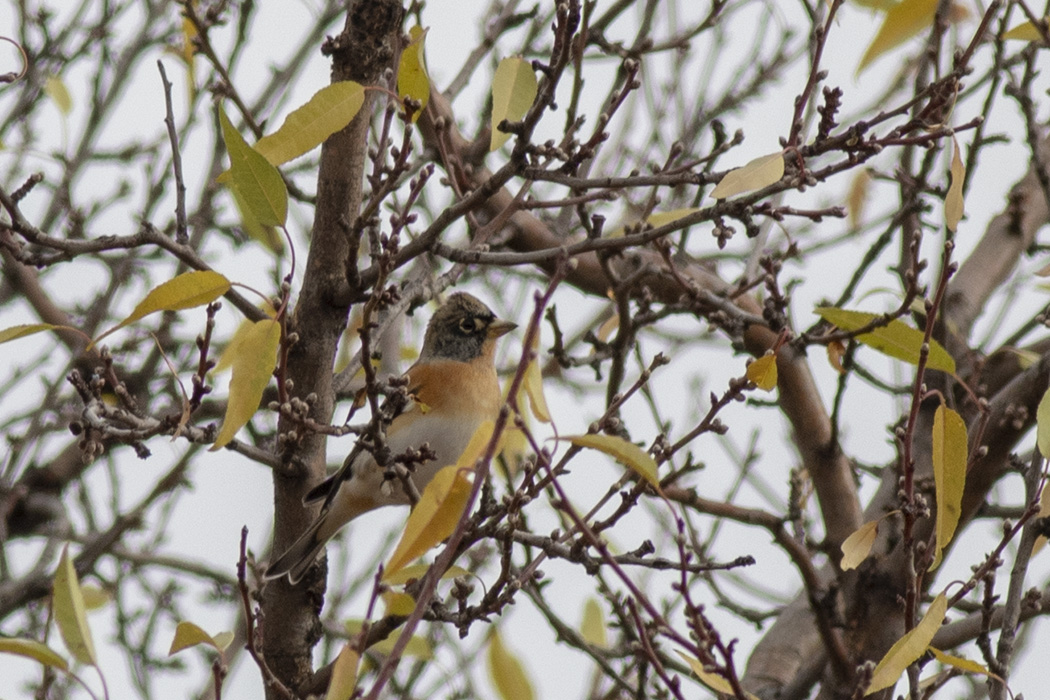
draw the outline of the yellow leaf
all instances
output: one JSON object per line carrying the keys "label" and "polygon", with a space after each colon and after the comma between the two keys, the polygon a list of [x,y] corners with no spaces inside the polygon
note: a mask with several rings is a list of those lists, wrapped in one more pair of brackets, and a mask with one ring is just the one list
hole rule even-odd
{"label": "yellow leaf", "polygon": [[[249,320],[244,320],[240,324],[224,350],[222,352],[212,372],[217,374],[231,367],[234,359],[239,352],[238,347],[243,341],[245,337],[251,333],[254,323]],[[257,305],[272,319],[276,317],[276,311],[270,302],[265,300]]]}
{"label": "yellow leaf", "polygon": [[613,312],[612,316],[601,324],[595,335],[601,342],[607,342],[613,333],[618,329],[620,321],[618,313]]}
{"label": "yellow leaf", "polygon": [[742,167],[731,170],[725,175],[708,196],[715,199],[725,199],[743,193],[761,189],[778,182],[784,175],[784,164],[783,153],[779,151],[752,160]]}
{"label": "yellow leaf", "polygon": [[950,543],[961,515],[961,506],[965,482],[968,457],[967,428],[960,415],[942,404],[936,409],[932,432],[932,456],[936,494],[936,544],[935,559],[930,569],[936,569],[940,562],[943,550]]}
{"label": "yellow leaf", "polygon": [[92,342],[92,346],[114,332],[157,311],[175,311],[197,307],[210,303],[224,294],[230,289],[230,282],[221,274],[211,271],[194,271],[181,274],[151,290],[147,295],[135,308],[130,315],[113,328],[105,332]]}
{"label": "yellow leaf", "polygon": [[231,186],[226,187],[231,195],[240,217],[242,229],[251,239],[257,241],[276,254],[284,253],[284,239],[275,226],[261,224],[243,196],[239,188],[232,186],[232,181],[228,179],[223,182]]}
{"label": "yellow leaf", "polygon": [[[1003,34],[1002,38],[1012,40],[1037,41],[1043,41],[1043,37],[1033,23],[1029,20],[1022,23],[1014,27]],[[1043,20],[1050,22],[1050,15]]]}
{"label": "yellow leaf", "polygon": [[391,576],[406,565],[452,534],[466,506],[472,486],[466,474],[468,470],[455,464],[441,469],[426,486],[419,501],[411,512],[400,540],[384,569],[384,578]]}
{"label": "yellow leaf", "polygon": [[[433,651],[426,639],[414,634],[410,639],[403,652],[403,656],[412,656],[426,660],[433,658]],[[368,651],[384,655],[388,655],[396,644],[398,635],[394,634],[370,646]],[[344,623],[345,628],[351,637],[359,633],[362,628],[362,622],[358,620],[351,620]]]}
{"label": "yellow leaf", "polygon": [[385,605],[385,611],[387,615],[394,615],[407,617],[412,613],[415,608],[416,600],[410,595],[404,592],[386,591],[381,594]]}
{"label": "yellow leaf", "polygon": [[1037,446],[1040,453],[1044,458],[1050,458],[1050,387],[1044,393],[1037,407]]}
{"label": "yellow leaf", "polygon": [[281,335],[280,323],[268,319],[253,323],[239,344],[232,359],[232,374],[226,411],[218,436],[210,451],[218,450],[231,441],[239,429],[247,423],[257,410],[276,363],[276,357]]}
{"label": "yellow leaf", "polygon": [[[664,212],[654,213],[645,219],[646,227],[654,229],[673,223],[694,213],[701,210],[698,208],[684,208]],[[608,234],[608,238],[618,238],[625,236],[625,227],[619,227]]]}
{"label": "yellow leaf", "polygon": [[67,649],[76,660],[87,665],[96,666],[96,655],[86,614],[86,608],[73,562],[69,557],[67,544],[63,549],[54,579],[53,602],[54,616]]}
{"label": "yellow leaf", "polygon": [[535,692],[521,662],[516,655],[504,645],[499,632],[494,630],[490,638],[487,656],[489,671],[493,684],[502,700],[534,700]]}
{"label": "yellow leaf", "polygon": [[[473,469],[477,461],[482,458],[494,432],[494,422],[490,420],[485,420],[476,429],[469,442],[457,459],[455,466],[462,468]],[[500,447],[498,444],[494,454],[499,454]]]}
{"label": "yellow leaf", "polygon": [[81,586],[81,591],[84,601],[86,610],[93,611],[101,608],[107,605],[112,599],[110,592],[97,586],[87,585]]}
{"label": "yellow leaf", "polygon": [[864,210],[868,199],[872,178],[869,170],[863,169],[858,171],[852,179],[847,197],[847,207],[849,214],[849,221],[851,226],[856,227],[862,223]]}
{"label": "yellow leaf", "polygon": [[945,198],[945,224],[950,231],[955,232],[964,213],[963,184],[965,177],[965,167],[962,161],[958,143],[953,135],[952,139],[953,147],[953,153],[950,167],[951,183]]}
{"label": "yellow leaf", "polygon": [[220,107],[219,114],[223,137],[231,162],[228,180],[225,184],[229,187],[237,189],[246,207],[260,224],[266,226],[284,226],[286,220],[288,202],[287,189],[279,172],[265,157],[247,144]]}
{"label": "yellow leaf", "polygon": [[41,322],[37,324],[25,324],[13,326],[0,331],[0,343],[4,343],[41,332],[65,327]]}
{"label": "yellow leaf", "polygon": [[47,95],[55,104],[63,116],[67,116],[71,113],[73,105],[71,96],[66,85],[62,79],[55,75],[50,75],[45,79],[44,91]]}
{"label": "yellow leaf", "polygon": [[358,655],[347,642],[342,648],[333,665],[330,683],[325,696],[325,700],[350,700],[356,687],[359,664],[360,660]]}
{"label": "yellow leaf", "polygon": [[524,387],[533,414],[540,422],[551,423],[551,418],[543,390],[542,379],[542,373],[536,357],[529,362],[523,378]]}
{"label": "yellow leaf", "polygon": [[843,555],[840,565],[843,571],[854,569],[867,558],[876,539],[881,518],[864,524],[843,541],[841,549]]}
{"label": "yellow leaf", "polygon": [[232,633],[228,632],[220,633],[214,636],[210,635],[194,623],[186,621],[178,623],[168,654],[170,656],[188,648],[202,644],[210,646],[221,653],[227,648],[233,637]]}
{"label": "yellow leaf", "polygon": [[960,657],[948,654],[930,646],[929,650],[938,661],[946,665],[951,666],[964,672],[980,674],[995,678],[1000,678],[995,674],[991,673],[987,668],[976,662]]}
{"label": "yellow leaf", "polygon": [[902,0],[887,10],[882,24],[860,61],[857,71],[858,75],[875,59],[932,25],[939,0]]}
{"label": "yellow leaf", "polygon": [[[690,668],[704,686],[717,693],[730,696],[735,697],[734,691],[730,682],[718,674],[706,671],[700,661],[686,654],[679,650],[675,650],[678,655],[688,664]],[[744,696],[750,700],[757,700],[757,697],[752,694],[745,691]]]}
{"label": "yellow leaf", "polygon": [[865,694],[869,695],[873,693],[893,686],[908,667],[923,655],[941,625],[947,610],[947,598],[943,592],[935,598],[920,622],[893,645],[878,664],[873,673],[872,680]]}
{"label": "yellow leaf", "polygon": [[[1035,518],[1043,518],[1050,517],[1050,484],[1046,484],[1042,490],[1040,500],[1040,509]],[[1039,535],[1033,545],[1032,556],[1036,555],[1043,549],[1047,542],[1047,536]]]}
{"label": "yellow leaf", "polygon": [[842,359],[845,353],[846,349],[845,345],[840,341],[836,340],[829,343],[827,347],[827,353],[829,362],[832,366],[840,375],[845,373],[846,371],[842,364]]}
{"label": "yellow leaf", "polygon": [[[383,582],[391,586],[402,585],[414,580],[422,579],[431,566],[425,562],[400,568],[396,573],[384,577]],[[458,566],[452,566],[441,576],[441,580],[447,580],[462,577],[471,577],[475,575],[463,568]]]}
{"label": "yellow leaf", "polygon": [[68,671],[68,663],[59,654],[44,644],[31,639],[17,638],[6,638],[0,637],[0,653],[5,653],[32,659],[48,666],[64,671]]}
{"label": "yellow leaf", "polygon": [[538,84],[530,63],[520,58],[508,57],[500,61],[493,78],[492,91],[493,106],[491,120],[491,128],[490,151],[497,150],[510,138],[510,134],[499,130],[498,125],[504,120],[515,122],[522,119],[534,102],[538,89]]}
{"label": "yellow leaf", "polygon": [[585,603],[580,629],[581,636],[591,645],[601,648],[608,648],[607,627],[602,609],[597,600],[590,598]]}
{"label": "yellow leaf", "polygon": [[[909,326],[898,319],[893,319],[888,324],[857,336],[856,340],[892,357],[917,365],[924,336],[923,332]],[[836,307],[817,307],[814,311],[825,320],[845,331],[853,331],[865,326],[881,316],[871,313],[841,309]],[[955,372],[955,361],[940,344],[931,338],[927,364],[928,368],[944,371],[951,374]]]}
{"label": "yellow leaf", "polygon": [[290,113],[276,132],[265,136],[256,143],[254,150],[261,154],[272,166],[278,166],[305,154],[320,145],[331,135],[347,126],[360,110],[364,101],[364,87],[353,81],[339,81],[320,89],[304,104]]}
{"label": "yellow leaf", "polygon": [[748,365],[746,371],[747,378],[759,388],[765,391],[772,391],[777,385],[777,367],[775,354],[769,354],[755,360]]}
{"label": "yellow leaf", "polygon": [[596,449],[613,457],[633,470],[641,476],[659,491],[660,485],[656,461],[646,451],[634,444],[617,436],[601,434],[587,434],[589,435],[566,436],[557,439],[570,441],[574,445]]}
{"label": "yellow leaf", "polygon": [[427,30],[417,26],[411,28],[410,33],[411,41],[403,50],[398,68],[397,81],[398,94],[402,98],[408,97],[420,102],[421,108],[412,114],[412,123],[416,122],[429,101],[430,87],[430,81],[426,67],[424,47]]}

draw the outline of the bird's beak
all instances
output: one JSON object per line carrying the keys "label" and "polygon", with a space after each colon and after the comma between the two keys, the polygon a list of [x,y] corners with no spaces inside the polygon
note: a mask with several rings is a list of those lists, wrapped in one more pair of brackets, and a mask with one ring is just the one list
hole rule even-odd
{"label": "bird's beak", "polygon": [[509,321],[497,319],[490,324],[487,331],[487,339],[496,339],[508,333],[517,328],[517,324]]}

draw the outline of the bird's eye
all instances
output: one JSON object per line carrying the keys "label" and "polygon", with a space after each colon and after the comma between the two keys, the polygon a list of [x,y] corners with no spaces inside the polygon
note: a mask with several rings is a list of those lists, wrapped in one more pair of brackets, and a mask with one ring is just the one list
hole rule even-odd
{"label": "bird's eye", "polygon": [[477,325],[476,321],[472,318],[465,318],[459,321],[459,329],[463,332],[469,334],[473,333],[477,330]]}

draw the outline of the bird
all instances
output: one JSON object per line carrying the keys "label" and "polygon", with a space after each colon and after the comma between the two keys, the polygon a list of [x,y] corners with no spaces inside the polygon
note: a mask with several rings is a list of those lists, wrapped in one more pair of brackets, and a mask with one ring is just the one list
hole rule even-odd
{"label": "bird", "polygon": [[[514,322],[499,319],[488,306],[467,292],[451,294],[430,318],[418,360],[405,372],[410,402],[386,430],[388,445],[393,456],[428,445],[436,457],[416,466],[411,480],[420,494],[440,468],[455,463],[478,427],[486,420],[496,420],[502,399],[494,362],[496,340],[518,327]],[[319,515],[295,543],[270,564],[264,574],[265,581],[287,577],[292,586],[299,582],[311,567],[331,537],[350,521],[366,512],[388,505],[410,505],[410,500],[400,484],[387,481],[381,468],[369,452],[358,449],[358,456],[348,458],[340,470],[305,495],[305,506],[324,500]]]}

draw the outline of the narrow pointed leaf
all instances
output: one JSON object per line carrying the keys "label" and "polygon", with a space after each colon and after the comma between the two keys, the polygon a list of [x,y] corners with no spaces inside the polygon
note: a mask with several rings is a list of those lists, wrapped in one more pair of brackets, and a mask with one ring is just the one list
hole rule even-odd
{"label": "narrow pointed leaf", "polygon": [[227,632],[211,635],[195,624],[187,621],[180,621],[177,626],[168,654],[170,656],[189,648],[203,644],[211,647],[220,652],[224,651],[232,640],[232,633]]}
{"label": "narrow pointed leaf", "polygon": [[542,379],[542,373],[537,360],[533,359],[527,367],[523,380],[524,386],[529,402],[532,413],[539,421],[546,423],[552,422],[550,414],[543,390]]}
{"label": "narrow pointed leaf", "polygon": [[847,206],[850,225],[855,227],[861,225],[871,187],[872,177],[869,170],[865,169],[857,172],[851,182],[847,197]]}
{"label": "narrow pointed leaf", "polygon": [[585,604],[580,629],[581,636],[591,645],[601,648],[608,648],[607,624],[600,604],[595,599],[589,598]]}
{"label": "narrow pointed leaf", "polygon": [[392,575],[452,534],[465,509],[471,490],[471,483],[463,467],[452,465],[441,469],[426,486],[419,501],[411,512],[400,540],[384,569],[384,578]]}
{"label": "narrow pointed leaf", "polygon": [[45,79],[44,91],[47,95],[54,103],[63,116],[69,116],[73,107],[72,98],[66,85],[62,79],[55,75],[50,75]]}
{"label": "narrow pointed leaf", "polygon": [[[250,335],[255,323],[249,320],[244,320],[240,324],[224,350],[222,352],[212,372],[217,374],[226,370],[232,367],[233,361],[240,351],[238,348],[246,336]],[[264,301],[258,305],[271,319],[276,318],[276,310],[268,301]]]}
{"label": "narrow pointed leaf", "polygon": [[942,592],[931,604],[921,621],[890,648],[874,670],[871,683],[866,691],[867,695],[893,686],[909,666],[920,658],[925,652],[944,619],[947,609],[947,598]]}
{"label": "narrow pointed leaf", "polygon": [[385,614],[407,617],[414,611],[416,601],[412,596],[407,593],[394,591],[384,591],[381,595],[385,605]]}
{"label": "narrow pointed leaf", "polygon": [[[484,420],[476,429],[469,442],[457,459],[455,465],[462,468],[472,469],[480,458],[482,458],[494,432],[494,422],[490,420]],[[499,446],[497,446],[496,455],[499,451]]]}
{"label": "narrow pointed leaf", "polygon": [[999,676],[990,672],[986,667],[977,662],[964,658],[945,653],[931,646],[929,650],[938,661],[944,664],[965,672],[979,674],[999,679]]}
{"label": "narrow pointed leaf", "polygon": [[490,638],[487,657],[489,671],[493,684],[502,700],[534,700],[535,692],[519,658],[505,646],[498,631],[494,631]]}
{"label": "narrow pointed leaf", "polygon": [[412,123],[416,122],[429,101],[430,87],[430,80],[426,67],[424,49],[427,30],[416,26],[410,29],[411,41],[403,50],[398,68],[397,81],[398,95],[403,98],[408,97],[420,102],[421,108],[412,114]]}
{"label": "narrow pointed leaf", "polygon": [[[909,326],[898,319],[893,319],[887,325],[881,326],[870,332],[857,335],[856,340],[889,356],[917,365],[924,336],[923,332]],[[846,331],[852,331],[866,326],[881,316],[871,313],[841,309],[836,307],[819,307],[814,310],[825,320]],[[940,344],[931,339],[927,364],[927,368],[940,370],[953,374],[955,370],[955,361]]]}
{"label": "narrow pointed leaf", "polygon": [[325,696],[325,700],[350,700],[356,687],[360,657],[348,644],[344,644],[333,665],[330,683]]}
{"label": "narrow pointed leaf", "polygon": [[253,148],[273,166],[278,166],[305,154],[320,145],[331,135],[347,126],[360,110],[364,101],[364,87],[353,81],[339,81],[320,89],[304,104],[289,114],[277,131],[261,138]]}
{"label": "narrow pointed leaf", "polygon": [[[388,576],[384,576],[383,582],[390,586],[402,585],[414,580],[422,579],[430,567],[430,564],[424,563],[420,563],[407,566]],[[451,566],[441,577],[442,580],[448,580],[465,576],[470,577],[475,576],[470,571],[458,566]]]}
{"label": "narrow pointed leaf", "polygon": [[1050,387],[1044,393],[1037,408],[1037,446],[1041,455],[1045,458],[1050,458]]}
{"label": "narrow pointed leaf", "polygon": [[68,671],[68,664],[65,659],[49,647],[35,640],[20,638],[0,638],[0,654],[9,654],[28,658],[50,667],[64,671]]}
{"label": "narrow pointed leaf", "polygon": [[960,149],[958,142],[953,135],[952,141],[953,147],[950,169],[951,181],[945,200],[945,224],[950,231],[955,232],[964,214],[963,185],[965,177],[965,166],[961,158]]}
{"label": "narrow pointed leaf", "polygon": [[968,454],[967,429],[961,415],[942,405],[936,409],[932,431],[932,456],[936,494],[936,547],[935,558],[931,568],[936,568],[940,563],[943,550],[950,543],[961,515],[961,506],[965,483]]}
{"label": "narrow pointed leaf", "polygon": [[224,447],[256,412],[274,370],[281,334],[280,323],[268,319],[254,323],[238,345],[232,364],[233,368],[226,411],[223,422],[215,443],[209,450],[214,451]]}
{"label": "narrow pointed leaf", "polygon": [[[1043,518],[1050,517],[1050,484],[1045,484],[1042,490],[1040,500],[1040,508],[1037,514],[1036,518]],[[1045,546],[1047,542],[1047,536],[1039,535],[1033,545],[1032,556],[1038,554]]]}
{"label": "narrow pointed leaf", "polygon": [[777,385],[778,373],[775,353],[758,358],[747,366],[746,372],[747,378],[752,382],[760,389],[766,391],[772,391]]}
{"label": "narrow pointed leaf", "polygon": [[66,327],[57,325],[42,323],[36,324],[23,324],[10,327],[0,331],[0,344],[46,331]]}
{"label": "narrow pointed leaf", "polygon": [[[704,686],[715,692],[732,697],[736,697],[734,691],[730,682],[718,674],[706,671],[700,661],[686,654],[679,650],[675,652],[688,664],[690,668]],[[745,691],[745,697],[749,700],[758,700],[756,696]]]}
{"label": "narrow pointed leaf", "polygon": [[[1043,41],[1043,37],[1033,23],[1029,20],[1022,23],[1012,28],[1003,34],[1001,38],[1011,40],[1038,41]],[[1050,15],[1045,19],[1050,21]]]}
{"label": "narrow pointed leaf", "polygon": [[54,616],[67,649],[76,660],[87,665],[95,666],[97,662],[96,654],[86,613],[86,608],[73,562],[68,553],[68,544],[63,549],[54,579],[53,602]]}
{"label": "narrow pointed leaf", "polygon": [[[684,218],[700,210],[699,208],[683,208],[664,212],[654,213],[645,219],[648,228],[656,229]],[[625,227],[620,227],[607,234],[611,238],[619,238],[625,235]]]}
{"label": "narrow pointed leaf", "polygon": [[135,308],[130,315],[113,328],[105,332],[93,341],[93,346],[114,332],[153,313],[161,311],[174,311],[192,308],[208,304],[229,291],[231,285],[228,279],[222,275],[213,271],[194,271],[181,274],[151,290],[147,295]]}
{"label": "narrow pointed leaf", "polygon": [[262,155],[248,145],[220,107],[219,114],[223,137],[231,162],[230,173],[227,185],[237,189],[245,204],[257,221],[264,226],[283,226],[286,222],[288,199],[286,186],[277,169]]}
{"label": "narrow pointed leaf", "polygon": [[616,436],[601,434],[586,434],[588,435],[567,436],[558,439],[570,441],[574,445],[596,449],[613,457],[636,472],[652,485],[659,490],[660,484],[656,461],[645,450],[630,442]]}
{"label": "narrow pointed leaf", "polygon": [[498,125],[504,120],[515,122],[522,119],[534,102],[538,89],[538,84],[530,63],[520,58],[508,57],[500,62],[495,73],[492,86],[493,110],[492,108],[490,151],[497,150],[510,138],[510,134],[499,130]]}
{"label": "narrow pointed leaf", "polygon": [[780,181],[784,173],[784,162],[783,153],[779,151],[755,159],[743,166],[730,171],[723,177],[709,195],[713,199],[725,199],[743,193],[758,190]]}
{"label": "narrow pointed leaf", "polygon": [[281,254],[284,249],[284,240],[275,226],[261,224],[237,187],[233,186],[229,179],[223,184],[230,184],[228,188],[240,217],[242,229],[251,239],[257,241],[276,254]]}
{"label": "narrow pointed leaf", "polygon": [[842,571],[854,569],[867,558],[876,539],[881,519],[865,523],[848,537],[841,545],[842,557],[840,564]]}
{"label": "narrow pointed leaf", "polygon": [[887,10],[882,24],[862,58],[857,69],[858,74],[870,65],[874,60],[932,25],[939,0],[902,0]]}

